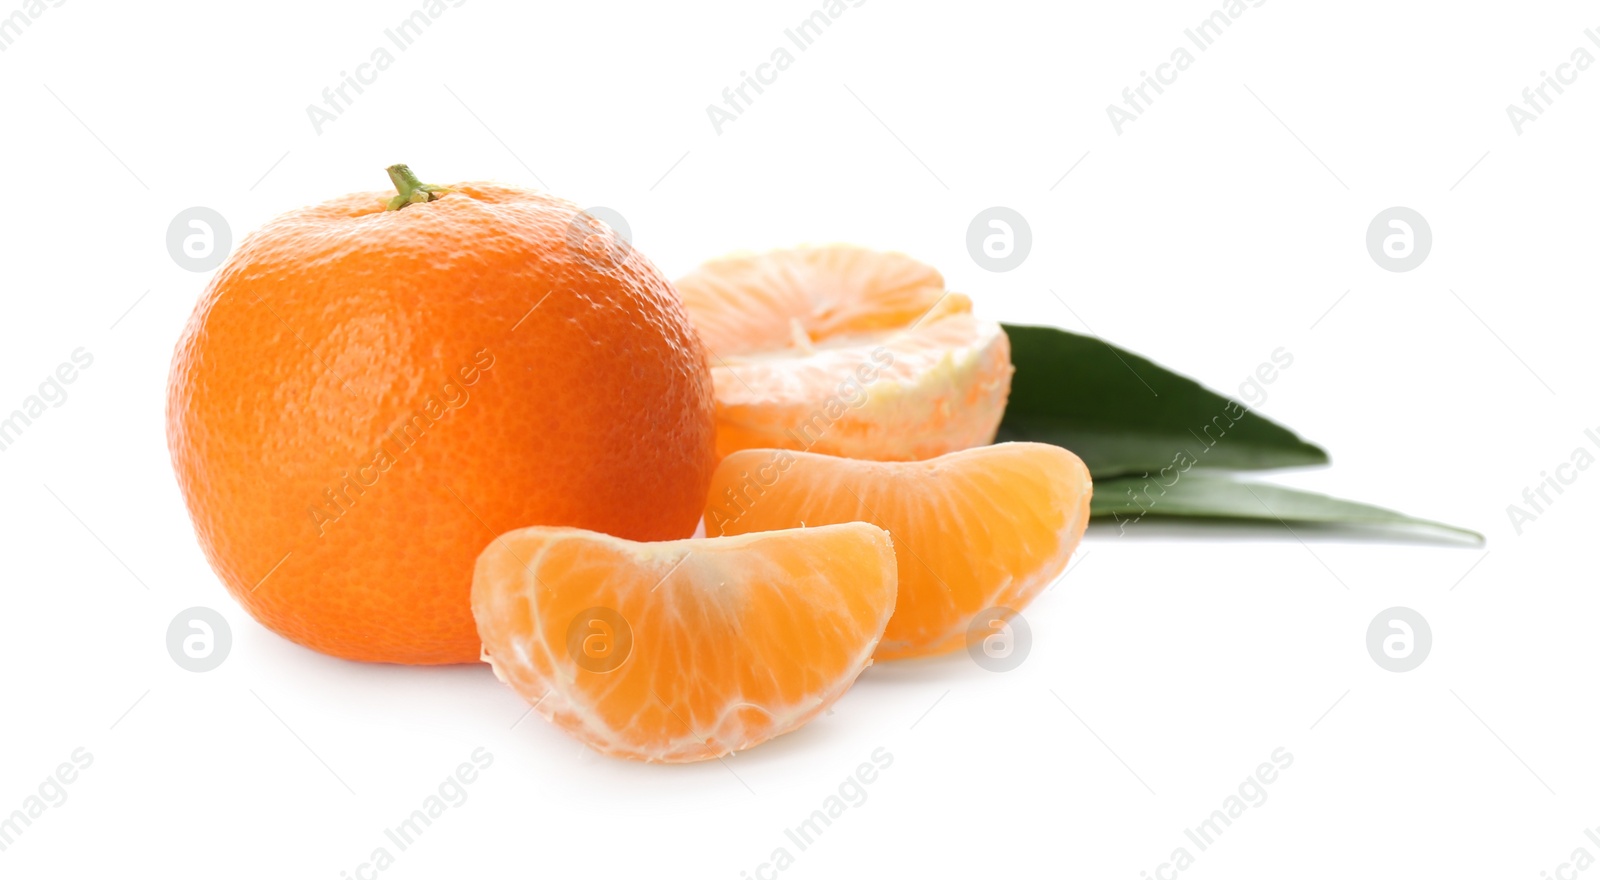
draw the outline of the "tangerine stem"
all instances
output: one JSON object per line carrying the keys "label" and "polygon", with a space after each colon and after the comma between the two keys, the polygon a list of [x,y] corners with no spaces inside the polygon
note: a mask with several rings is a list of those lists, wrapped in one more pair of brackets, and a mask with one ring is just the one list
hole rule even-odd
{"label": "tangerine stem", "polygon": [[409,204],[431,201],[449,190],[444,187],[423,183],[406,164],[394,164],[386,169],[389,178],[397,191],[397,195],[391,198],[387,204],[387,210],[396,211]]}

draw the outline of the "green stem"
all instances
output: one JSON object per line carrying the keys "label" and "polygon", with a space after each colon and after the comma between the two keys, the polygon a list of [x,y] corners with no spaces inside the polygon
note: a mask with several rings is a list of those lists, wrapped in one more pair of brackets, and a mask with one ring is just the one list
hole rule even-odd
{"label": "green stem", "polygon": [[387,210],[393,211],[399,210],[409,204],[426,202],[437,198],[449,190],[444,187],[423,183],[406,164],[398,164],[387,167],[386,171],[397,192],[396,196],[392,197],[387,204]]}

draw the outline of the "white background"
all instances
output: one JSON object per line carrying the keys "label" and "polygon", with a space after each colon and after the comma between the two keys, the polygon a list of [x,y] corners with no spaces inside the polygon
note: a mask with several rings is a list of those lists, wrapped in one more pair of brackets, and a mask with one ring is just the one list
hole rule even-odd
{"label": "white background", "polygon": [[[1130,4],[868,2],[850,9],[720,136],[705,112],[818,4],[465,4],[445,14],[320,135],[305,112],[419,3],[70,3],[48,8],[0,56],[0,229],[6,277],[0,333],[0,409],[9,412],[79,346],[95,363],[0,459],[3,566],[0,814],[15,809],[79,746],[95,761],[0,857],[4,877],[89,876],[154,865],[164,876],[353,877],[384,837],[481,745],[495,761],[383,878],[494,875],[756,877],[779,845],[795,856],[784,878],[1016,873],[1141,878],[1183,844],[1195,858],[1182,877],[1538,877],[1566,862],[1600,820],[1593,545],[1600,469],[1586,472],[1518,536],[1505,510],[1600,427],[1594,378],[1598,70],[1588,71],[1518,136],[1504,110],[1600,26],[1587,4],[1263,3],[1240,19],[1120,136],[1105,112],[1217,5],[1207,0]],[[1230,392],[1280,345],[1295,357],[1260,409],[1332,451],[1332,468],[1269,477],[1459,523],[1486,533],[1486,548],[1375,541],[1279,529],[1091,528],[1073,572],[1029,609],[1033,651],[1015,672],[991,674],[963,655],[871,668],[831,714],[793,735],[719,763],[648,767],[599,757],[541,720],[482,666],[423,669],[341,663],[280,640],[240,612],[202,560],[171,473],[164,440],[164,386],[174,340],[209,276],[179,269],[164,246],[168,221],[193,204],[220,210],[238,238],[278,213],[349,191],[386,189],[383,167],[403,160],[432,182],[496,178],[621,211],[639,247],[673,277],[725,251],[837,239],[905,251],[937,266],[988,315],[1096,333]],[[164,633],[176,613],[195,604],[216,608],[233,624],[233,652],[216,672],[188,673],[167,657]],[[1433,654],[1413,673],[1382,671],[1364,649],[1367,622],[1394,604],[1418,609],[1433,625]],[[1365,252],[1367,223],[1391,204],[1417,208],[1433,227],[1433,253],[1415,272],[1385,272]],[[991,204],[1018,209],[1033,227],[1033,253],[1011,273],[986,273],[966,254],[966,225]],[[1204,853],[1184,837],[1280,746],[1295,763]],[[894,763],[803,853],[784,837],[880,746]]]}

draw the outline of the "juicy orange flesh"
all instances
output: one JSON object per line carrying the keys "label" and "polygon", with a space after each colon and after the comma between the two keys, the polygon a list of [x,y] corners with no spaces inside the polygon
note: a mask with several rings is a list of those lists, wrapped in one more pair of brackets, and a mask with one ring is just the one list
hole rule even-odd
{"label": "juicy orange flesh", "polygon": [[728,399],[742,403],[767,401],[777,392],[796,393],[806,391],[840,392],[835,386],[862,379],[856,369],[866,365],[872,378],[864,385],[885,388],[911,386],[952,360],[964,360],[973,356],[969,351],[989,346],[997,339],[1005,345],[1004,334],[970,313],[970,299],[960,294],[951,294],[914,328],[900,327],[835,338],[834,343],[801,350],[792,346],[744,355],[720,355],[713,365],[737,372],[738,378],[727,390]]}
{"label": "juicy orange flesh", "polygon": [[[749,747],[798,726],[836,700],[866,665],[896,599],[894,555],[889,536],[873,526],[857,523],[833,528],[641,544],[581,530],[536,528],[509,533],[488,547],[479,559],[473,593],[474,612],[487,654],[501,676],[550,719],[604,753],[651,760],[698,760]],[[582,614],[598,606],[615,610],[631,632],[632,648],[617,668],[581,664],[569,647],[569,629],[576,618],[580,634],[608,635],[604,616]],[[615,626],[609,627],[613,647],[621,643]]]}
{"label": "juicy orange flesh", "polygon": [[747,450],[725,457],[714,476],[706,516],[707,534],[740,534],[858,520],[887,528],[895,542],[899,579],[898,603],[875,657],[882,659],[937,653],[960,647],[974,615],[993,606],[1020,610],[1064,570],[1085,529],[1092,482],[1078,456],[1058,447],[1031,443],[1010,443],[971,449],[920,462],[871,462],[779,450]]}
{"label": "juicy orange flesh", "polygon": [[717,401],[719,456],[750,448],[779,447],[882,460],[922,459],[992,441],[1010,388],[1009,342],[997,324],[979,320],[965,310],[965,298],[952,293],[946,302],[957,309],[930,317],[913,330],[886,331],[869,342],[777,359],[713,359],[712,373]]}
{"label": "juicy orange flesh", "polygon": [[851,343],[851,338],[906,327],[928,312],[945,293],[944,280],[936,270],[900,254],[884,254],[846,245],[780,251],[756,256],[734,257],[710,262],[675,283],[707,347],[724,359],[766,355],[776,351]]}
{"label": "juicy orange flesh", "polygon": [[711,261],[675,283],[708,351],[716,403],[718,457],[747,448],[786,448],[877,460],[920,460],[993,441],[1008,396],[1011,376],[1009,341],[998,323],[973,316],[969,298],[946,290],[939,272],[904,255],[833,244]]}

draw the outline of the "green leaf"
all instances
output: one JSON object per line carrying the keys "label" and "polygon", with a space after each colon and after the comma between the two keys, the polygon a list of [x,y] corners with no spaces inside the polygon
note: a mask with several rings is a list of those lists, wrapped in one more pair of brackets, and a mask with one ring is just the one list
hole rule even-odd
{"label": "green leaf", "polygon": [[[1278,523],[1291,527],[1297,523],[1365,527],[1404,532],[1431,534],[1483,543],[1483,536],[1478,532],[1430,520],[1419,519],[1388,509],[1291,488],[1236,480],[1226,476],[1170,471],[1165,479],[1127,477],[1095,482],[1091,504],[1091,516],[1112,518],[1125,527],[1145,517],[1173,517]],[[1161,485],[1170,479],[1172,486]]]}
{"label": "green leaf", "polygon": [[1186,456],[1191,466],[1246,470],[1324,464],[1329,460],[1325,451],[1243,405],[1146,359],[1096,338],[1042,326],[1006,325],[1015,369],[1010,397],[997,441],[1022,440],[1046,442],[1069,448],[1083,459],[1096,479],[1158,472]]}

